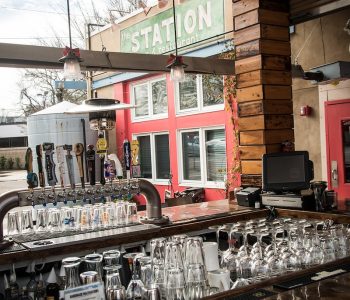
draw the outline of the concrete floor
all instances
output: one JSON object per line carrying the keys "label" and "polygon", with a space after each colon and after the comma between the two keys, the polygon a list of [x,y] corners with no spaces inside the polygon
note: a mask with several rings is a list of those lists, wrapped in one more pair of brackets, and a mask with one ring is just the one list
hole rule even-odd
{"label": "concrete floor", "polygon": [[25,170],[7,170],[5,171],[0,171],[0,195],[4,193],[8,192],[12,190],[22,189],[26,189],[27,187],[26,178],[26,174],[27,174]]}

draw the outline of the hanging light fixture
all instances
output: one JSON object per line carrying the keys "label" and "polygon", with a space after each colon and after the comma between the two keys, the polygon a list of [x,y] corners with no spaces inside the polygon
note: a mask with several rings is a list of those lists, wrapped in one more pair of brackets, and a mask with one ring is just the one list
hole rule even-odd
{"label": "hanging light fixture", "polygon": [[170,68],[170,77],[172,81],[177,82],[181,82],[185,80],[185,73],[184,69],[188,66],[183,62],[183,57],[178,55],[177,38],[176,14],[175,9],[175,0],[173,0],[173,22],[174,26],[175,46],[175,55],[171,54],[168,60],[167,68]]}
{"label": "hanging light fixture", "polygon": [[82,60],[80,57],[80,53],[79,48],[72,49],[72,44],[71,32],[70,17],[70,11],[69,0],[67,0],[68,21],[69,33],[69,47],[66,46],[63,57],[59,59],[59,61],[64,63],[64,78],[70,80],[77,80],[81,79],[82,75],[81,74],[80,63]]}

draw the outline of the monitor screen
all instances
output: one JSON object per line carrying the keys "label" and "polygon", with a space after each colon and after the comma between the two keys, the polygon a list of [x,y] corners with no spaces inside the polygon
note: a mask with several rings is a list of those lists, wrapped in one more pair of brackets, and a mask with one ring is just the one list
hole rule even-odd
{"label": "monitor screen", "polygon": [[263,157],[263,189],[266,191],[272,191],[276,192],[285,191],[289,191],[293,192],[308,188],[313,177],[312,164],[309,160],[308,151],[295,151],[293,152],[289,152],[265,154]]}

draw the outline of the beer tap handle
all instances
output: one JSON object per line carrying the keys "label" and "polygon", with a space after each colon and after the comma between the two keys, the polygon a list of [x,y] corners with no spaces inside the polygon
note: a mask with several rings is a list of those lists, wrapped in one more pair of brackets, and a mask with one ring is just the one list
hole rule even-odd
{"label": "beer tap handle", "polygon": [[100,181],[101,185],[105,185],[106,182],[104,174],[104,165],[105,155],[100,155]]}
{"label": "beer tap handle", "polygon": [[94,146],[92,145],[88,145],[88,149],[86,152],[86,156],[88,172],[89,176],[90,186],[94,186],[96,184],[96,180],[95,171],[96,173],[95,166],[95,153]]}
{"label": "beer tap handle", "polygon": [[40,187],[41,187],[43,191],[45,187],[45,179],[43,170],[42,157],[42,146],[40,145],[36,145],[37,162],[38,166],[38,174]]}
{"label": "beer tap handle", "polygon": [[125,139],[123,144],[124,156],[124,160],[126,172],[127,179],[128,181],[131,177],[131,147],[130,142],[126,139]]}
{"label": "beer tap handle", "polygon": [[70,183],[72,190],[75,190],[75,177],[74,172],[73,157],[71,153],[72,149],[73,149],[72,145],[65,144],[63,147],[64,150],[66,150],[66,162],[68,171],[68,175]]}
{"label": "beer tap handle", "polygon": [[33,172],[33,158],[32,149],[29,147],[26,152],[25,159],[25,168],[27,171],[27,182],[30,192],[33,192],[33,189],[38,186],[38,179],[37,175]]}
{"label": "beer tap handle", "polygon": [[65,185],[64,180],[65,173],[64,158],[64,150],[62,145],[60,146],[56,146],[56,153],[57,157],[58,167],[60,178],[60,184],[63,191],[64,193],[65,189]]}
{"label": "beer tap handle", "polygon": [[45,165],[47,176],[48,184],[52,187],[56,186],[57,180],[55,172],[55,164],[53,159],[54,149],[54,144],[52,143],[44,143],[43,145],[43,149],[45,152]]}
{"label": "beer tap handle", "polygon": [[81,182],[82,189],[85,189],[84,171],[83,158],[84,151],[84,147],[82,143],[77,143],[76,145],[75,143],[74,150],[76,155],[78,166]]}

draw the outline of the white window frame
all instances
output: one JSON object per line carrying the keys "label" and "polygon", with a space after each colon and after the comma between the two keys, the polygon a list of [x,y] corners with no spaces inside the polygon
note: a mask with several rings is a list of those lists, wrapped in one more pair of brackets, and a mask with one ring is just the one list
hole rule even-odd
{"label": "white window frame", "polygon": [[[149,181],[152,183],[160,185],[168,185],[169,183],[169,179],[158,179],[157,176],[156,160],[155,141],[155,136],[159,135],[163,135],[167,134],[168,136],[169,144],[170,142],[170,136],[168,131],[165,131],[161,132],[153,132],[141,133],[133,134],[131,139],[135,140],[139,137],[148,136],[150,136],[150,142],[151,158],[151,162],[152,178],[144,178],[144,179]],[[169,146],[169,162],[170,160],[170,144]]]}
{"label": "white window frame", "polygon": [[[197,98],[197,107],[193,108],[185,109],[180,109],[180,84],[178,83],[175,84],[175,93],[176,111],[176,115],[179,116],[195,114],[210,112],[219,111],[224,109],[224,102],[220,104],[212,105],[208,106],[204,106],[203,99],[203,84],[202,75],[198,74],[196,76]],[[222,96],[224,99],[224,92]],[[224,90],[224,85],[223,88]]]}
{"label": "white window frame", "polygon": [[[138,86],[147,85],[147,92],[148,102],[147,100],[148,110],[149,114],[145,116],[136,116],[136,109],[132,109],[131,112],[131,120],[133,123],[145,121],[150,120],[156,120],[161,119],[168,118],[168,106],[167,104],[167,109],[165,113],[158,114],[154,114],[153,111],[152,87],[153,82],[163,81],[164,80],[166,84],[166,88],[167,90],[167,85],[166,76],[161,76],[163,77],[159,77],[146,80],[131,84],[130,87],[131,103],[132,105],[136,105],[135,100],[135,94],[134,89]],[[168,89],[166,92],[167,96],[167,101],[168,99]]]}
{"label": "white window frame", "polygon": [[[181,129],[177,131],[177,142],[178,146],[177,148],[178,164],[178,168],[179,186],[188,186],[199,187],[212,188],[225,189],[225,180],[220,182],[216,181],[211,181],[207,180],[207,164],[206,157],[205,136],[205,132],[207,131],[219,129],[224,129],[226,134],[226,130],[225,126],[214,126],[212,127],[205,127],[185,129]],[[188,132],[192,132],[194,131],[199,132],[200,159],[201,175],[201,180],[188,180],[184,179],[183,158],[183,154],[182,133]],[[226,148],[226,158],[227,156],[227,146]],[[226,161],[226,171],[227,169],[227,159]],[[226,176],[223,177],[226,178]]]}

